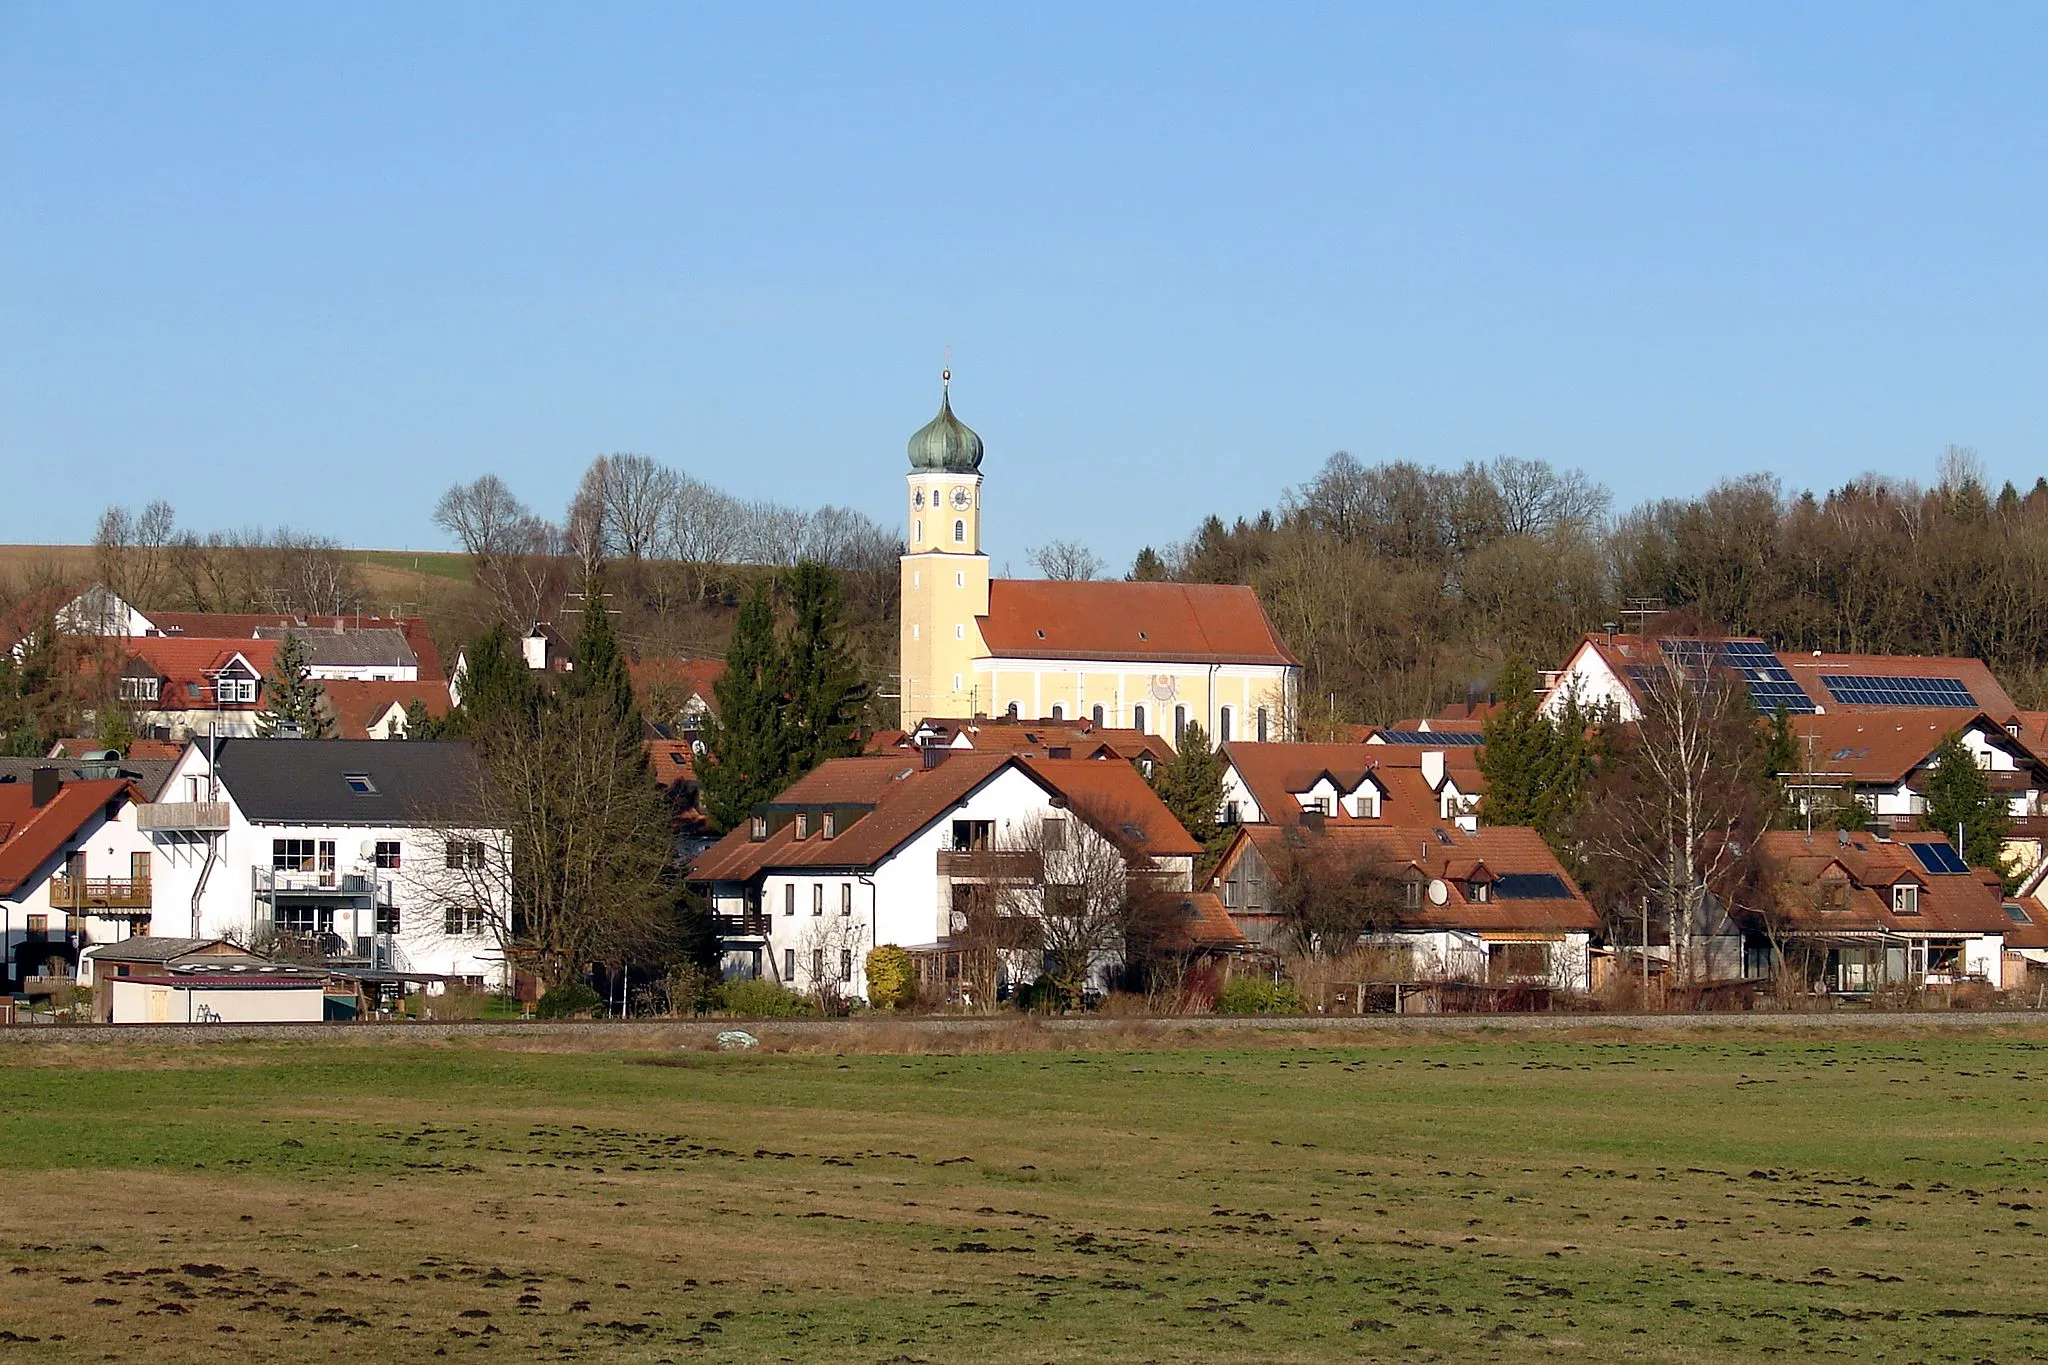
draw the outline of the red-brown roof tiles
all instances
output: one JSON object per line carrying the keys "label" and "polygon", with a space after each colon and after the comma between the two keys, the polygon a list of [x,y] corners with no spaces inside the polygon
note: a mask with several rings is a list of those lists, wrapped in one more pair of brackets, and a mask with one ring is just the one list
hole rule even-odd
{"label": "red-brown roof tiles", "polygon": [[1233,585],[1031,580],[997,580],[991,583],[989,613],[978,621],[983,640],[992,656],[1142,662],[1179,662],[1293,665],[1299,662],[1284,645],[1251,588]]}
{"label": "red-brown roof tiles", "polygon": [[16,895],[43,866],[59,855],[77,834],[103,812],[140,795],[125,778],[61,783],[55,796],[41,808],[33,804],[33,784],[27,780],[0,784],[0,895]]}

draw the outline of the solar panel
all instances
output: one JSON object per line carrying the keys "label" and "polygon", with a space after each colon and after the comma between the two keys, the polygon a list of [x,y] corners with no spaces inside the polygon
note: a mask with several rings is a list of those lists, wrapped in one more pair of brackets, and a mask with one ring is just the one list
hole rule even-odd
{"label": "solar panel", "polygon": [[1950,677],[1856,675],[1821,675],[1821,681],[1835,702],[1846,705],[1964,708],[1975,709],[1978,703],[1966,685],[1958,679]]}
{"label": "solar panel", "polygon": [[1925,870],[1931,873],[1952,875],[1969,873],[1969,867],[1948,843],[1911,842],[1906,845]]}
{"label": "solar panel", "polygon": [[1484,734],[1471,732],[1452,732],[1389,730],[1380,730],[1377,737],[1386,744],[1443,747],[1476,747],[1485,744]]}
{"label": "solar panel", "polygon": [[1572,893],[1560,876],[1550,873],[1510,873],[1498,876],[1493,884],[1493,894],[1503,900],[1542,900],[1569,899]]}
{"label": "solar panel", "polygon": [[[1710,661],[1741,676],[1754,706],[1762,715],[1771,715],[1781,710],[1789,714],[1815,714],[1818,708],[1771,648],[1759,641],[1724,641],[1712,646],[1696,639],[1662,639],[1658,642],[1665,655],[1694,674],[1705,673]],[[1638,685],[1646,683],[1652,670],[1637,667],[1630,670]]]}

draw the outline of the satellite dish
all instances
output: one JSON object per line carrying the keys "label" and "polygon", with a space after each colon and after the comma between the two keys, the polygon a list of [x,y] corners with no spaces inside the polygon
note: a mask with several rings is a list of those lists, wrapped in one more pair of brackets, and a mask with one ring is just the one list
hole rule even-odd
{"label": "satellite dish", "polygon": [[1446,883],[1441,879],[1433,879],[1428,883],[1427,892],[1428,898],[1432,905],[1441,907],[1447,904],[1449,897],[1449,889]]}
{"label": "satellite dish", "polygon": [[365,840],[360,845],[360,856],[366,860],[374,857],[376,852],[375,841]]}

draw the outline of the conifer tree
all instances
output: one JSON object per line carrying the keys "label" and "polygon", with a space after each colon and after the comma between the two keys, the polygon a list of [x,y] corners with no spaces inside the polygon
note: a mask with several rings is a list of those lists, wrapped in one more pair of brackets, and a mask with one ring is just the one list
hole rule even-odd
{"label": "conifer tree", "polygon": [[574,664],[565,688],[572,698],[594,698],[638,741],[641,725],[628,663],[619,641],[604,594],[602,572],[588,577],[583,598],[583,617],[574,657]]}
{"label": "conifer tree", "polygon": [[1187,832],[1205,847],[1203,865],[1197,869],[1198,878],[1221,852],[1229,833],[1219,823],[1224,794],[1224,760],[1211,748],[1206,733],[1198,723],[1190,722],[1185,728],[1173,761],[1156,769],[1153,780],[1154,789]]}
{"label": "conifer tree", "polygon": [[278,648],[271,673],[264,685],[266,704],[254,717],[258,737],[269,738],[288,727],[295,728],[296,737],[308,739],[333,738],[333,725],[322,683],[311,677],[303,641],[294,633],[288,632]]}
{"label": "conifer tree", "polygon": [[1922,820],[1925,828],[1955,841],[1961,828],[1960,854],[1970,866],[2006,873],[2001,847],[2011,824],[2006,801],[1991,789],[1988,777],[1959,732],[1946,738],[1936,751],[1936,763],[1926,782],[1927,808]]}
{"label": "conifer tree", "polygon": [[796,567],[787,581],[792,618],[783,654],[788,695],[786,780],[792,780],[828,760],[858,753],[857,724],[868,694],[857,664],[843,640],[840,591],[835,572],[821,564],[807,560]]}
{"label": "conifer tree", "polygon": [[727,652],[726,670],[715,686],[716,712],[706,730],[707,750],[698,765],[702,807],[718,829],[727,831],[746,819],[754,806],[771,798],[781,789],[790,750],[785,711],[785,681],[782,652],[778,645],[768,584],[760,583],[744,599]]}
{"label": "conifer tree", "polygon": [[460,684],[461,702],[444,727],[450,735],[482,741],[531,708],[538,693],[531,674],[504,624],[496,624],[473,642],[466,653],[466,666]]}
{"label": "conifer tree", "polygon": [[1596,719],[1572,697],[1566,697],[1557,717],[1544,716],[1536,691],[1539,680],[1534,670],[1518,657],[1509,657],[1496,684],[1496,695],[1503,699],[1501,708],[1487,719],[1479,764],[1488,786],[1479,810],[1482,823],[1495,826],[1526,826],[1535,828],[1569,866],[1574,864],[1572,831],[1585,788],[1596,770]]}

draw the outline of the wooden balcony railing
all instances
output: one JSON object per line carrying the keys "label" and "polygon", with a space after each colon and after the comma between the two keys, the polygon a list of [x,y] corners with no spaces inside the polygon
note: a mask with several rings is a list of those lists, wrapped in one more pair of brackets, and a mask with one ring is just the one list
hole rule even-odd
{"label": "wooden balcony railing", "polygon": [[74,878],[60,873],[51,879],[50,898],[53,909],[130,910],[147,911],[152,908],[152,888],[150,879],[128,879],[97,877]]}
{"label": "wooden balcony railing", "polygon": [[1035,850],[1015,851],[982,849],[977,850],[940,850],[937,855],[937,871],[939,875],[958,880],[1032,883],[1042,879],[1043,859]]}
{"label": "wooden balcony railing", "polygon": [[717,914],[713,916],[714,926],[719,934],[730,937],[769,936],[771,916],[762,911],[748,911],[740,914]]}
{"label": "wooden balcony railing", "polygon": [[228,827],[228,802],[164,802],[137,805],[138,827],[144,831],[187,832],[225,832]]}

